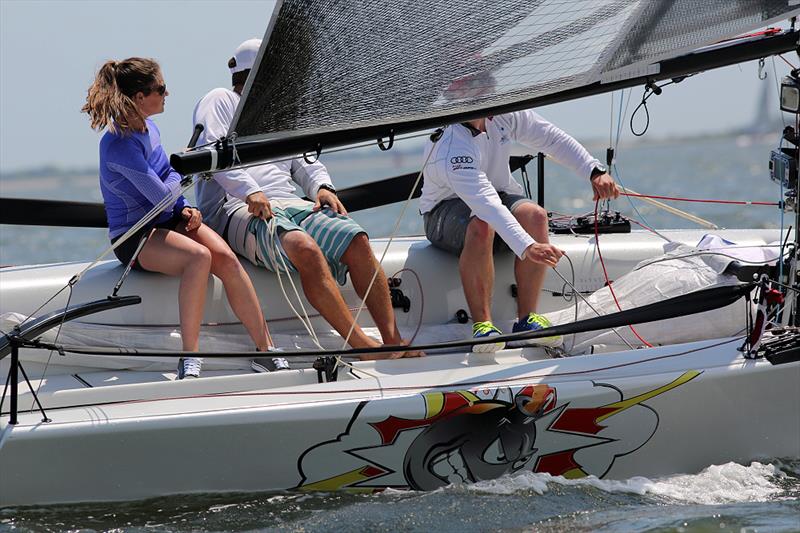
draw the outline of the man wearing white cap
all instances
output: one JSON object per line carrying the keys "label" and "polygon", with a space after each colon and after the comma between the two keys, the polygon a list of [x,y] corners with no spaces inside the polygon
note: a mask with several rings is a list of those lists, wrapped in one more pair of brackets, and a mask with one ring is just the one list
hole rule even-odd
{"label": "man wearing white cap", "polygon": [[[308,163],[302,157],[290,160],[216,173],[213,181],[203,181],[197,185],[197,199],[205,222],[223,236],[234,250],[255,264],[277,272],[298,272],[307,299],[332,326],[354,347],[370,347],[381,346],[376,340],[366,335],[354,320],[336,284],[345,284],[347,271],[356,291],[362,298],[377,268],[378,275],[366,301],[367,307],[386,345],[404,344],[397,327],[385,274],[373,255],[366,232],[350,218],[337,196],[326,169],[320,162]],[[232,76],[233,89],[216,88],[199,101],[194,112],[194,123],[205,126],[199,144],[209,143],[226,136],[248,75],[256,60],[262,40],[252,39],[241,43],[228,63]],[[295,194],[295,184],[299,185],[311,202],[302,199]],[[419,356],[420,352],[402,352],[383,356]]]}

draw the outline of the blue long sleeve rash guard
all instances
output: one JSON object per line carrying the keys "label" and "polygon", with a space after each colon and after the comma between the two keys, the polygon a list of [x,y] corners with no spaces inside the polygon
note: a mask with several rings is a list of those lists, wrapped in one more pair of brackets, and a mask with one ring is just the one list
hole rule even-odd
{"label": "blue long sleeve rash guard", "polygon": [[125,233],[149,211],[168,195],[172,201],[156,219],[156,223],[166,222],[189,204],[180,193],[180,183],[181,177],[170,165],[160,141],[160,131],[149,118],[146,122],[146,131],[142,132],[131,131],[127,134],[106,132],[100,143],[100,182],[109,228],[109,237],[113,239]]}

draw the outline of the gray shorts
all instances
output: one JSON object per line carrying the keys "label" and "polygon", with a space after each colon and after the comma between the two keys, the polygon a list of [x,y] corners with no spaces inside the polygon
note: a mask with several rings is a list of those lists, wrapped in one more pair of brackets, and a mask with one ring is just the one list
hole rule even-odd
{"label": "gray shorts", "polygon": [[[459,198],[440,201],[431,211],[423,214],[426,237],[434,246],[459,256],[463,249],[467,227],[473,216],[471,208]],[[512,212],[520,205],[524,203],[536,203],[523,195],[499,192],[500,201]],[[495,235],[493,247],[495,252],[509,248],[499,236]]]}

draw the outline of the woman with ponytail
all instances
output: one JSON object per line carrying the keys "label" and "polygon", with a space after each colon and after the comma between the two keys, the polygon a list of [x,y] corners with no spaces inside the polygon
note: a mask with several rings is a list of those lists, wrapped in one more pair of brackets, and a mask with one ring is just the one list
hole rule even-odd
{"label": "woman with ponytail", "polygon": [[[168,93],[158,63],[151,59],[133,57],[122,61],[108,61],[102,66],[89,90],[82,111],[89,115],[92,129],[107,130],[100,143],[100,183],[105,205],[111,242],[115,242],[155,206],[168,198],[167,205],[154,220],[115,248],[116,255],[124,265],[130,263],[144,234],[149,233],[145,243],[133,264],[133,268],[180,277],[179,299],[180,323],[183,349],[188,352],[197,352],[209,273],[213,273],[223,282],[230,305],[245,327],[260,351],[270,349],[272,342],[251,281],[227,243],[215,232],[203,224],[200,210],[190,207],[181,193],[181,177],[170,165],[161,144],[159,131],[149,117],[162,112]],[[178,377],[199,377],[202,360],[198,358],[184,358],[179,362]]]}

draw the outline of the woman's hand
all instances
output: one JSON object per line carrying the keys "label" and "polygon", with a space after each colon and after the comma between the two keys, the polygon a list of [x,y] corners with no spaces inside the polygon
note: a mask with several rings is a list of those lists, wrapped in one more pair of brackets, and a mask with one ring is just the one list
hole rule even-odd
{"label": "woman's hand", "polygon": [[341,215],[347,215],[347,212],[344,206],[338,198],[336,194],[326,189],[318,189],[316,201],[313,207],[313,211],[318,211],[324,206],[328,206],[335,212]]}
{"label": "woman's hand", "polygon": [[185,207],[181,212],[182,217],[187,221],[185,228],[187,232],[193,231],[199,228],[202,223],[202,214],[198,209],[190,207]]}

